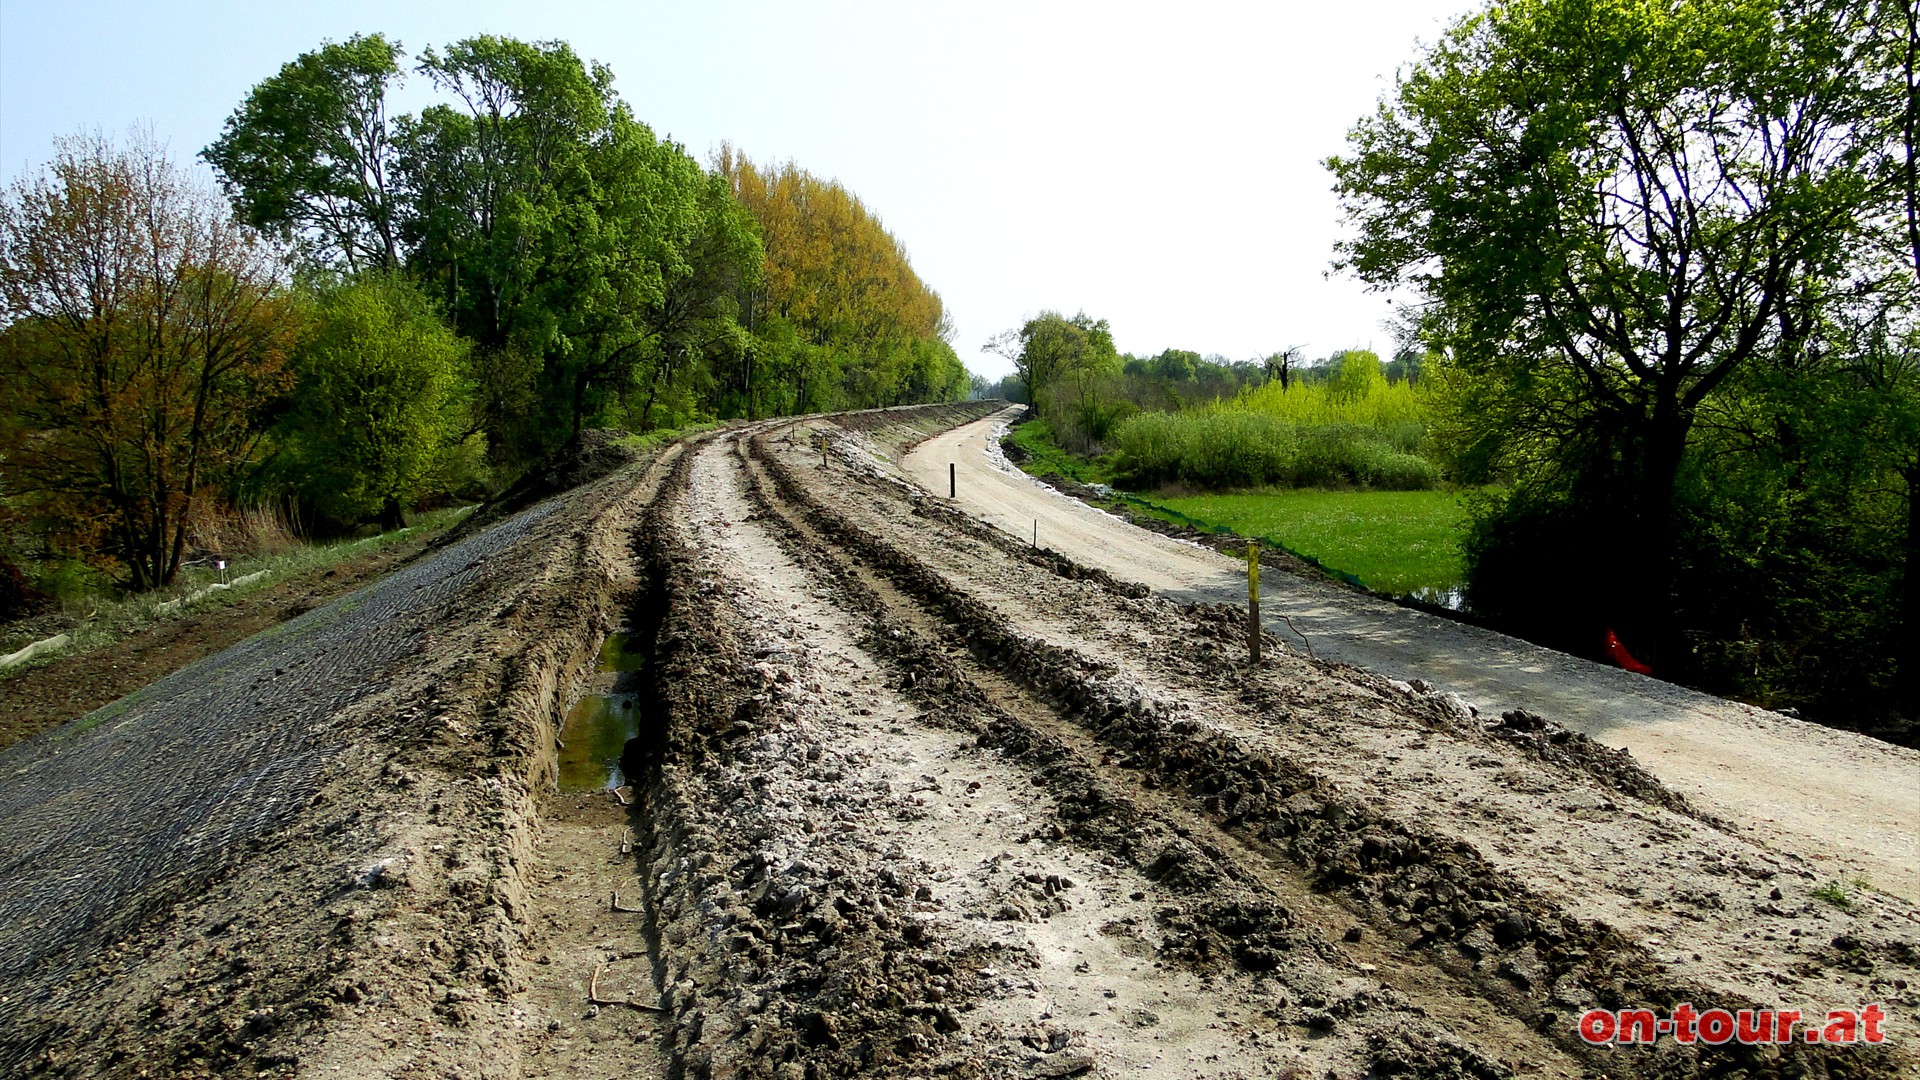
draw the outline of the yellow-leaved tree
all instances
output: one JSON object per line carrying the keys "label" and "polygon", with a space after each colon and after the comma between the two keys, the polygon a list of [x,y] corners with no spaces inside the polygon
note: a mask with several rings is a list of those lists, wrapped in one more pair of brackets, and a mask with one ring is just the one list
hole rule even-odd
{"label": "yellow-leaved tree", "polygon": [[873,406],[965,396],[966,373],[947,341],[952,329],[940,297],[918,277],[903,246],[857,196],[836,181],[821,179],[790,162],[777,167],[761,167],[724,143],[712,163],[758,224],[765,260],[763,275],[743,304],[743,321],[759,340],[760,361],[771,381],[753,411],[801,411],[839,406]]}

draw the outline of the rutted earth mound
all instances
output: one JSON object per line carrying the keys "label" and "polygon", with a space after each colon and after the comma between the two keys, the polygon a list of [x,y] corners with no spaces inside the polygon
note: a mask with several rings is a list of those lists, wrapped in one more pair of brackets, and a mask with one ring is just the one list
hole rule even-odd
{"label": "rutted earth mound", "polygon": [[[988,528],[902,478],[895,460],[914,441],[985,413],[974,405],[742,425],[690,440],[530,510],[223,662],[188,670],[92,724],[0,755],[0,869],[44,884],[11,924],[0,1065],[40,1075],[362,1075],[771,1077],[1902,1076],[1917,1066],[1901,1032],[1920,1031],[1920,910],[1868,889],[1834,898],[1815,868],[1699,811],[1626,756],[1526,712],[1480,718],[1453,696],[1303,656],[1269,636],[1261,670],[1247,670],[1242,613],[1176,602]],[[1573,1024],[1587,1007],[1670,1007],[1882,1007],[1894,1042],[1884,1047],[1586,1046]],[[553,792],[559,725],[602,637],[622,621],[646,654],[640,723],[617,791]],[[264,807],[203,842],[195,815],[224,814],[230,801]]]}

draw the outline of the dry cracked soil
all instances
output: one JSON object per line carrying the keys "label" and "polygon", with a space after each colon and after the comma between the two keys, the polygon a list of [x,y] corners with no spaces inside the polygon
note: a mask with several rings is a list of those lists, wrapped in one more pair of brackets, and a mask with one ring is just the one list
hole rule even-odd
{"label": "dry cracked soil", "polygon": [[[675,444],[424,557],[385,579],[0,756],[0,1073],[33,1076],[836,1077],[1896,1077],[1920,1074],[1920,905],[1892,890],[1840,883],[1799,842],[1737,818],[1740,800],[1684,783],[1542,710],[1479,714],[1445,687],[1307,655],[1269,634],[1258,670],[1245,663],[1245,613],[1102,565],[1111,543],[1035,545],[932,484],[910,449],[983,419],[993,405],[913,408],[736,425]],[[1574,1025],[1587,1008],[1859,1007],[1884,1008],[1889,1041],[1879,1046],[1586,1045]],[[594,656],[616,629],[642,659],[627,679],[639,722],[608,789],[557,790],[571,704],[609,685]],[[1878,778],[1920,768],[1872,749],[1859,767]]]}

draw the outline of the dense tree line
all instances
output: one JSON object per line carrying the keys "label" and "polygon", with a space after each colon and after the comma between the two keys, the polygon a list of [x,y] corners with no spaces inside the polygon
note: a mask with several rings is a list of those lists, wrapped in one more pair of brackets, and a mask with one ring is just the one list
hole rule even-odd
{"label": "dense tree line", "polygon": [[248,223],[291,240],[315,263],[349,275],[367,267],[397,267],[443,304],[460,335],[472,342],[488,442],[509,461],[546,450],[593,419],[613,416],[642,431],[710,415],[756,415],[964,396],[967,376],[945,340],[951,330],[938,296],[915,276],[903,247],[849,191],[790,165],[765,173],[730,147],[722,147],[710,172],[634,117],[604,66],[584,64],[567,45],[481,36],[423,54],[414,68],[448,99],[410,116],[389,117],[385,97],[404,75],[400,48],[375,34],[307,53],[255,89],[206,153]]}
{"label": "dense tree line", "polygon": [[1506,478],[1509,492],[1481,507],[1470,544],[1470,598],[1475,609],[1534,637],[1591,653],[1610,627],[1660,674],[1896,735],[1920,709],[1920,505],[1913,432],[1920,225],[1915,179],[1916,57],[1920,49],[1912,0],[1500,0],[1460,23],[1411,68],[1330,166],[1355,229],[1340,262],[1369,282],[1414,286],[1426,296],[1419,327],[1449,407],[1442,438],[1462,476]]}
{"label": "dense tree line", "polygon": [[731,390],[744,413],[809,411],[841,407],[873,407],[966,397],[970,385],[968,373],[948,343],[953,329],[939,296],[914,273],[903,246],[853,194],[837,182],[820,179],[790,163],[773,169],[757,166],[730,146],[722,146],[714,161],[716,174],[755,220],[765,252],[765,274],[748,283],[741,298],[742,322],[760,344],[752,365],[743,365]]}
{"label": "dense tree line", "polygon": [[[171,582],[193,543],[194,521],[249,500],[292,501],[310,522],[397,524],[422,501],[482,495],[591,425],[646,431],[713,419],[963,398],[970,388],[940,298],[915,275],[903,246],[851,192],[791,165],[763,170],[727,146],[708,169],[636,118],[605,67],[584,62],[568,45],[481,35],[408,58],[398,44],[370,34],[305,52],[251,90],[204,153],[227,198],[198,189],[149,137],[123,149],[99,138],[66,141],[45,173],[13,185],[0,211],[0,568],[16,583],[15,555],[90,559],[136,590]],[[409,76],[427,81],[437,100],[411,115],[391,112],[390,95]]]}

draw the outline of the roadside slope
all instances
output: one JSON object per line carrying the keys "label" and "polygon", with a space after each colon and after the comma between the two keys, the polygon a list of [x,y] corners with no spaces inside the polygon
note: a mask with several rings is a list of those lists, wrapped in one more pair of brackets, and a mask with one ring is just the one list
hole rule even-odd
{"label": "roadside slope", "polygon": [[553,763],[553,723],[632,584],[632,528],[662,468],[631,468],[538,505],[343,598],[256,636],[64,726],[0,753],[0,1074],[209,1076],[339,1069],[342,1075],[391,1075],[410,1069],[504,1077],[517,1072],[510,997],[526,980],[518,944],[526,890],[519,872]]}
{"label": "roadside slope", "polygon": [[[416,530],[404,539],[334,563],[296,572],[235,597],[230,592],[211,605],[194,605],[181,613],[120,634],[111,641],[78,652],[64,651],[52,660],[0,673],[0,750],[70,721],[259,633],[337,599],[391,572],[418,556],[438,536]],[[72,626],[48,619],[44,633],[68,632]]]}
{"label": "roadside slope", "polygon": [[[1459,694],[1489,718],[1519,707],[1632,753],[1653,774],[1714,815],[1734,821],[1769,845],[1825,865],[1835,877],[1859,877],[1907,899],[1920,899],[1920,753],[1619,671],[1295,575],[1271,574],[1261,581],[1266,613],[1290,615],[1320,656],[1401,680],[1419,679]],[[1145,531],[1062,495],[1006,465],[992,444],[1012,411],[932,437],[904,456],[903,471],[931,493],[946,494],[949,464],[957,469],[959,508],[1025,541],[1038,521],[1041,546],[1178,600],[1245,604],[1244,568],[1206,548]],[[1270,618],[1272,629],[1287,638],[1286,626]]]}

